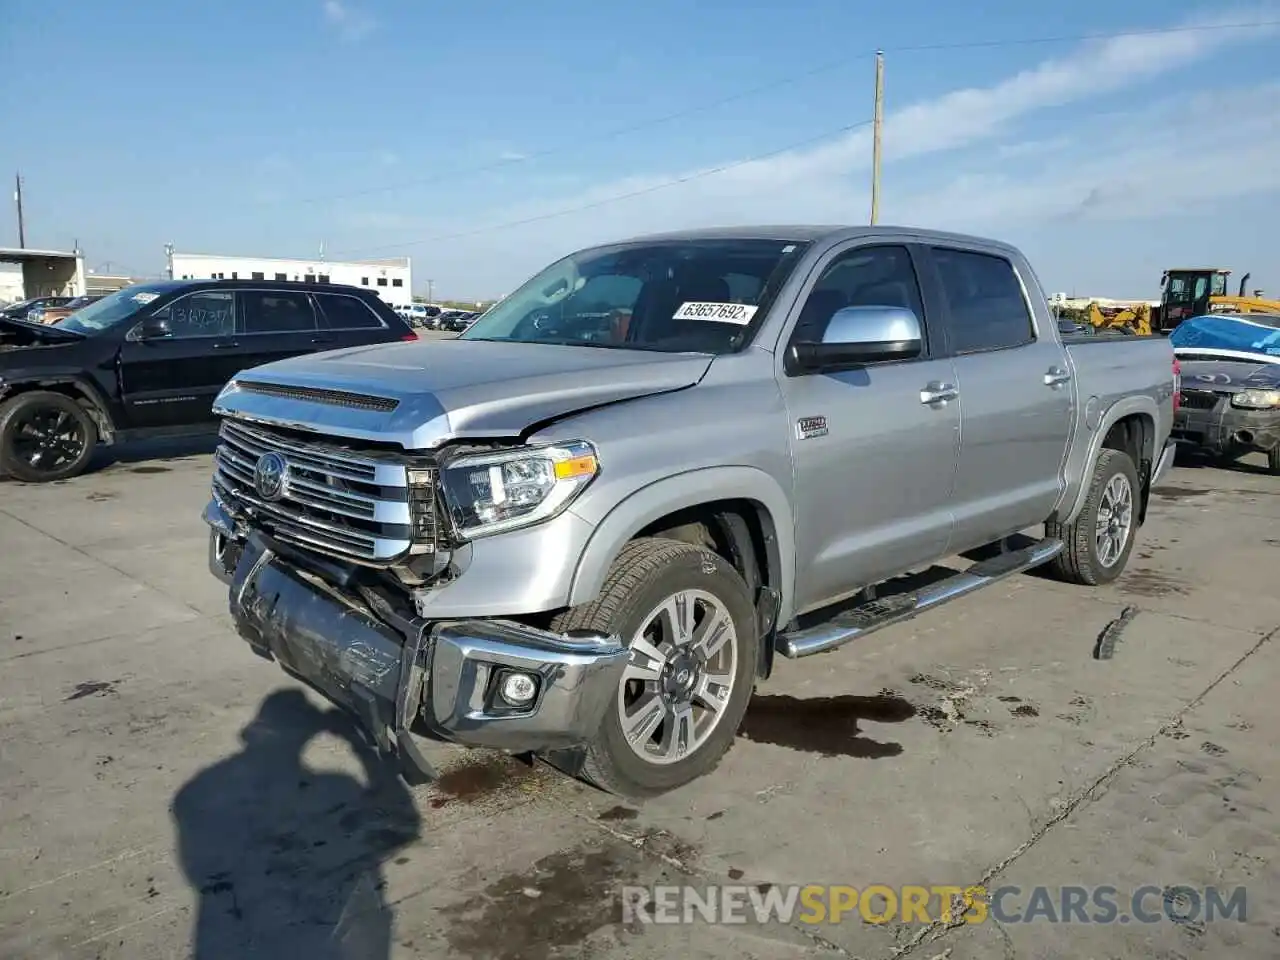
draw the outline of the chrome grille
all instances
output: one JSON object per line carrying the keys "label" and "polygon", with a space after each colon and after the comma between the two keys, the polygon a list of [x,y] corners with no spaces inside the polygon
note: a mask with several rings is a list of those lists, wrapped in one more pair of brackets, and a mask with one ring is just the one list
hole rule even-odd
{"label": "chrome grille", "polygon": [[[214,483],[218,493],[234,511],[247,514],[268,533],[285,542],[329,556],[375,566],[385,566],[406,554],[417,540],[420,550],[430,551],[435,540],[434,483],[424,489],[425,497],[419,500],[409,488],[407,466],[392,457],[361,453],[333,444],[303,441],[263,426],[225,418],[215,456]],[[256,487],[256,470],[260,459],[271,452],[281,457],[286,464],[281,495],[267,500]]]}

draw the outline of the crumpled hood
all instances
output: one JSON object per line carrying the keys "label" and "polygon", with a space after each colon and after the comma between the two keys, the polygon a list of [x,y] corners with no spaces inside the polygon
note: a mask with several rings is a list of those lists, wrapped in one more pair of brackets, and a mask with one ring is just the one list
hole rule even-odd
{"label": "crumpled hood", "polygon": [[264,365],[240,374],[219,395],[214,411],[354,438],[395,443],[406,449],[428,449],[453,438],[515,437],[534,424],[596,406],[686,388],[699,382],[713,358],[702,354],[669,354],[638,350],[464,340],[441,340],[376,345],[309,355]]}
{"label": "crumpled hood", "polygon": [[1280,389],[1280,364],[1261,359],[1254,361],[1239,359],[1220,359],[1189,360],[1184,352],[1180,358],[1182,389],[1208,391],[1223,393],[1234,393],[1247,389]]}
{"label": "crumpled hood", "polygon": [[31,351],[37,348],[45,348],[81,342],[83,338],[73,333],[60,330],[56,327],[32,323],[0,316],[0,351],[4,351],[7,358],[26,357],[31,356]]}

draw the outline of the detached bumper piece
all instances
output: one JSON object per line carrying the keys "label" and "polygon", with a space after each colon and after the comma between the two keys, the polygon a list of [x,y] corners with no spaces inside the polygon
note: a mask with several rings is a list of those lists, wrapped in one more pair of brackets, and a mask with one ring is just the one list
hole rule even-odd
{"label": "detached bumper piece", "polygon": [[1167,476],[1175,461],[1177,445],[1175,441],[1171,440],[1166,443],[1159,457],[1151,477],[1150,486],[1154,488],[1160,484]]}
{"label": "detached bumper piece", "polygon": [[567,637],[508,621],[479,619],[435,622],[408,619],[394,626],[377,617],[363,604],[279,557],[260,534],[251,533],[238,552],[234,571],[221,565],[232,551],[214,546],[222,532],[213,527],[209,560],[230,583],[229,607],[238,631],[254,650],[357,716],[382,753],[398,756],[405,779],[420,783],[435,776],[419,745],[431,740],[520,752],[543,752],[575,747],[595,737],[628,660],[628,651],[616,638],[593,635]]}

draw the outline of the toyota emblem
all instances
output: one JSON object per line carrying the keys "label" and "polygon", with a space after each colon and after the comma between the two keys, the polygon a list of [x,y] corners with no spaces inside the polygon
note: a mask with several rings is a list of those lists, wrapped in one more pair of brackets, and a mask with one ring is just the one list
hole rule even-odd
{"label": "toyota emblem", "polygon": [[261,456],[257,461],[254,472],[254,485],[258,494],[264,501],[277,501],[285,494],[287,475],[287,463],[283,457],[276,453],[270,452]]}

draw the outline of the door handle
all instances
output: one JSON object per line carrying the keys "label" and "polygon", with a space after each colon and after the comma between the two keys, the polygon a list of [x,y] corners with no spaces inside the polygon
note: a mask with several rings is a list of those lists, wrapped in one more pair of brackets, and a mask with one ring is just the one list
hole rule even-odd
{"label": "door handle", "polygon": [[238,341],[219,341],[221,342],[216,342],[212,345],[214,350],[231,349],[241,346]]}
{"label": "door handle", "polygon": [[1069,382],[1072,378],[1071,374],[1067,371],[1057,366],[1053,366],[1048,370],[1044,376],[1044,381],[1045,385],[1053,387]]}
{"label": "door handle", "polygon": [[927,405],[939,405],[944,404],[948,401],[958,398],[960,392],[953,384],[934,381],[928,384],[920,393],[920,403]]}
{"label": "door handle", "polygon": [[330,338],[318,336],[311,338],[310,342],[314,344],[327,344],[332,342]]}

